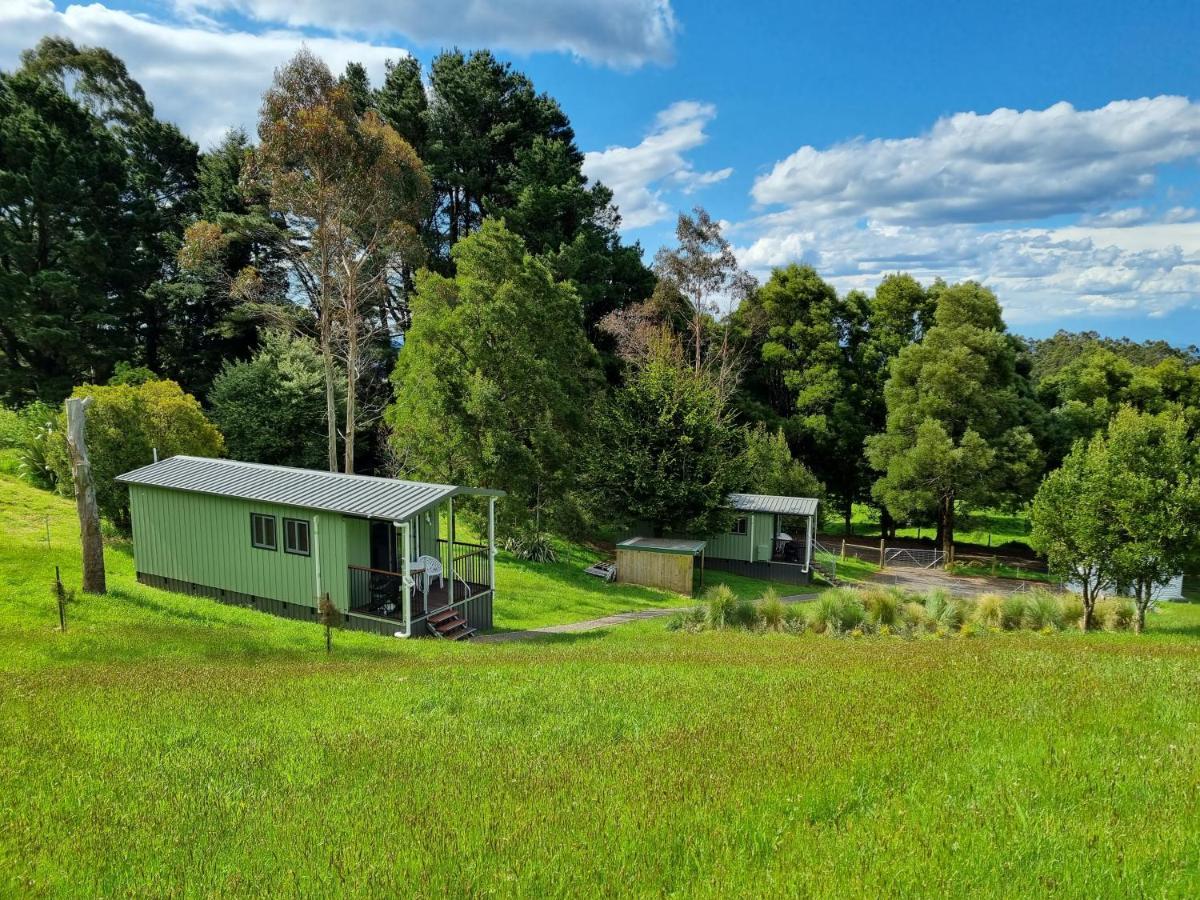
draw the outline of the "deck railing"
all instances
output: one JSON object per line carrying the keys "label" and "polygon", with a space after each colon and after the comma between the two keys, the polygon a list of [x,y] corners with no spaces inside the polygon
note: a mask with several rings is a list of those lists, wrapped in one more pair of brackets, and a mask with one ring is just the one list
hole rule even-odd
{"label": "deck railing", "polygon": [[350,609],[369,611],[382,616],[393,617],[404,617],[404,575],[372,568],[350,565],[349,569],[350,583]]}
{"label": "deck railing", "polygon": [[445,575],[449,578],[451,554],[453,555],[453,569],[456,580],[492,588],[487,545],[455,541],[452,546],[448,540],[438,539],[438,553]]}

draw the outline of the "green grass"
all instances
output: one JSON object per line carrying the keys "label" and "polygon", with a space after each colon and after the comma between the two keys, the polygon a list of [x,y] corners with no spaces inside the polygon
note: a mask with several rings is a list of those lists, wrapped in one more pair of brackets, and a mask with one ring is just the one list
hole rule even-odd
{"label": "green grass", "polygon": [[968,577],[991,577],[1032,581],[1050,584],[1058,583],[1059,579],[1046,572],[1041,572],[1029,569],[1000,564],[994,566],[990,565],[966,565],[957,563],[948,570],[951,574]]}
{"label": "green grass", "polygon": [[[997,547],[1010,542],[1028,545],[1029,519],[1025,514],[1016,515],[989,510],[973,512],[955,528],[956,542]],[[864,504],[854,504],[852,518],[852,535],[877,539],[881,533],[878,510]],[[932,527],[912,527],[902,526],[897,528],[897,537],[934,539],[935,531]],[[826,522],[826,533],[839,535],[844,533],[844,525],[840,517],[835,514]]]}
{"label": "green grass", "polygon": [[[1150,634],[1015,634],[935,640],[667,632],[659,619],[596,632],[501,645],[453,645],[339,633],[328,658],[316,627],[134,584],[126,546],[109,547],[111,595],[78,599],[65,634],[58,633],[47,587],[56,561],[78,583],[78,555],[67,502],[0,480],[0,896],[160,895],[694,895],[1195,896],[1200,887],[1199,705],[1200,606],[1174,603],[1152,618]],[[40,542],[46,514],[52,517],[51,549]]]}
{"label": "green grass", "polygon": [[[616,613],[648,608],[684,606],[693,603],[693,599],[662,590],[625,584],[607,583],[583,572],[586,567],[603,558],[601,554],[584,547],[556,540],[557,563],[533,563],[523,562],[502,551],[497,554],[497,595],[494,606],[495,624],[498,630],[519,630],[596,618]],[[710,570],[705,575],[705,585],[727,583],[740,598],[755,599],[771,585],[767,582]],[[777,585],[777,590],[786,594],[806,589]]]}

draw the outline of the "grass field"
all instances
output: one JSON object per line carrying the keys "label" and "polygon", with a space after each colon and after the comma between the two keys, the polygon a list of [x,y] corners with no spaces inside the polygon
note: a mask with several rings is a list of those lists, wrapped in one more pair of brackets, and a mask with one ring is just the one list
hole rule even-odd
{"label": "grass field", "polygon": [[[984,510],[972,513],[959,522],[955,530],[956,542],[998,547],[1009,542],[1028,545],[1029,521],[1027,516]],[[878,510],[863,504],[855,504],[852,517],[852,535],[878,538],[880,532]],[[897,537],[934,539],[935,530],[928,526],[922,528],[901,526],[896,529]],[[845,530],[841,518],[835,515],[826,522],[825,529],[828,534],[843,534]]]}
{"label": "grass field", "polygon": [[[66,634],[57,633],[47,587],[52,559],[77,584],[78,562],[65,501],[0,480],[0,895],[424,895],[699,895],[1194,896],[1200,888],[1200,606],[1174,604],[1152,617],[1150,634],[1014,634],[939,640],[667,632],[661,620],[507,645],[458,645],[340,633],[328,658],[316,627],[135,585],[121,547],[110,548],[111,596],[76,601]],[[42,539],[46,514],[53,518],[50,551]]]}

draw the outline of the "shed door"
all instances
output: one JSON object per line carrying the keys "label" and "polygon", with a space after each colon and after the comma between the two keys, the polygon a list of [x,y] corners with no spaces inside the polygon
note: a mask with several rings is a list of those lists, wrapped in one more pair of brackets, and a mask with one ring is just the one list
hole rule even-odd
{"label": "shed door", "polygon": [[371,520],[370,525],[370,568],[392,572],[398,572],[397,563],[394,528],[393,524],[389,521]]}

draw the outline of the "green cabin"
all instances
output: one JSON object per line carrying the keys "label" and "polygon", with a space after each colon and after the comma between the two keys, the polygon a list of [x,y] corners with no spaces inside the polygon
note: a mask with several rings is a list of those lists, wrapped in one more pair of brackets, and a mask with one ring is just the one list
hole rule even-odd
{"label": "green cabin", "polygon": [[728,532],[706,537],[707,566],[747,576],[795,584],[806,584],[811,581],[813,556],[819,503],[818,499],[772,495],[736,493],[729,496],[728,506],[736,512]]}
{"label": "green cabin", "polygon": [[[343,627],[402,637],[430,634],[459,638],[493,625],[495,501],[502,491],[283,467],[220,459],[174,456],[118,477],[129,488],[135,565],[139,582],[242,605],[293,618],[318,620],[320,599],[327,594]],[[465,497],[487,506],[485,542],[458,540],[454,500]]]}

